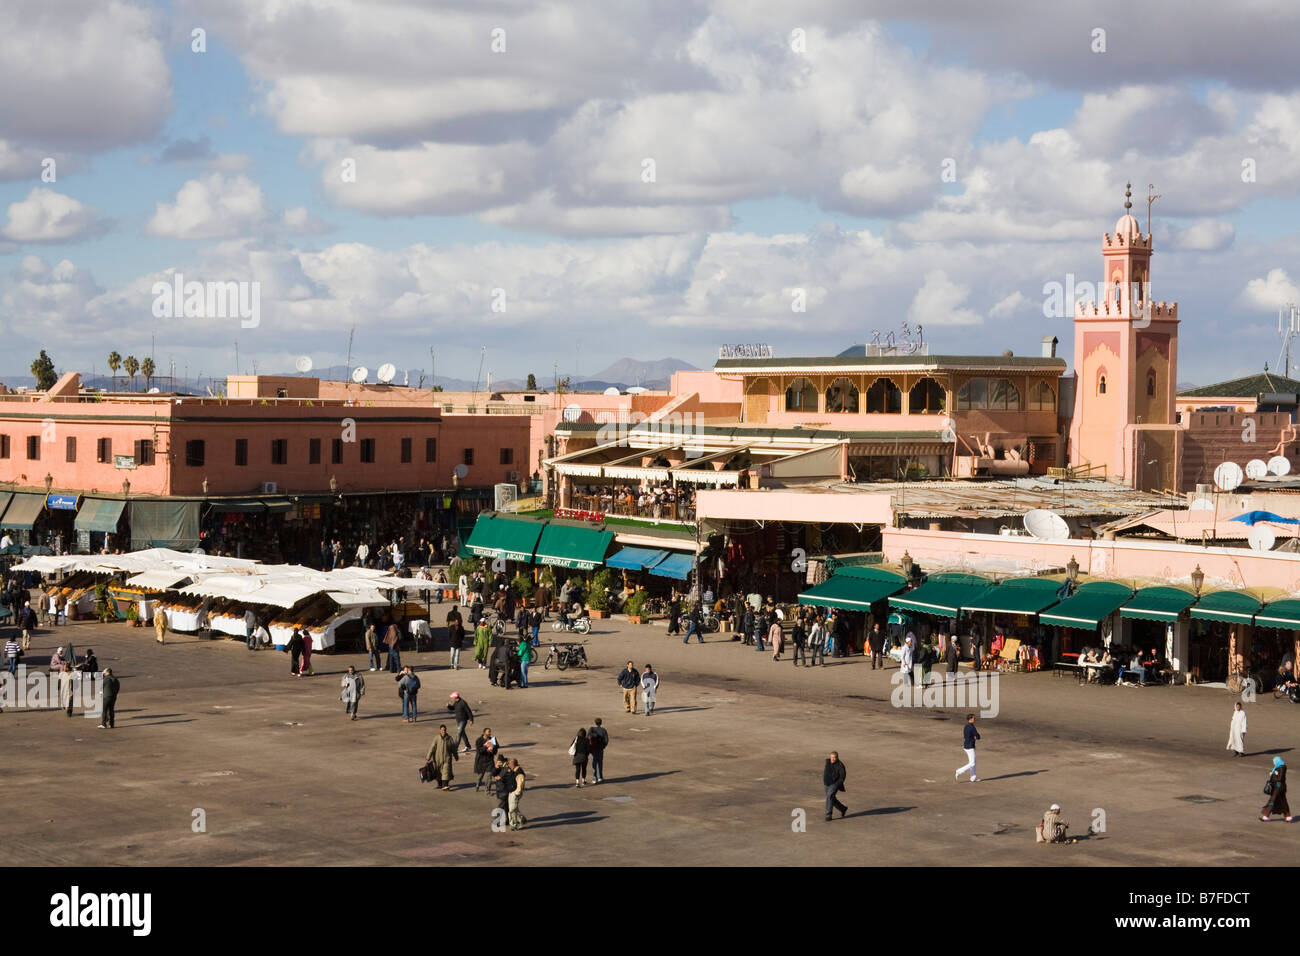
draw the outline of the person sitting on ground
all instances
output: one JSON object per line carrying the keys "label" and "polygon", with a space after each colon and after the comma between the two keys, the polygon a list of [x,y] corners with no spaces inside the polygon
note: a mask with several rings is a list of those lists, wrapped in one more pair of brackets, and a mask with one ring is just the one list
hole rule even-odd
{"label": "person sitting on ground", "polygon": [[1067,832],[1068,824],[1060,820],[1061,806],[1055,803],[1044,813],[1042,822],[1037,829],[1037,842],[1060,843],[1068,842]]}

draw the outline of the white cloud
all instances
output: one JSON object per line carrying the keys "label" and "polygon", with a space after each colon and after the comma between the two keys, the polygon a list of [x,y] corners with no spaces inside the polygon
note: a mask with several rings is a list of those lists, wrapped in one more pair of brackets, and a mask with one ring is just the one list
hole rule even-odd
{"label": "white cloud", "polygon": [[1260,309],[1276,309],[1292,303],[1300,304],[1300,289],[1283,268],[1274,268],[1269,271],[1265,277],[1252,279],[1247,282],[1239,297],[1244,305]]}
{"label": "white cloud", "polygon": [[979,314],[963,306],[969,294],[969,289],[965,286],[950,280],[946,272],[942,270],[933,270],[926,274],[923,285],[917,292],[908,311],[908,321],[928,326],[965,325],[981,324],[983,320]]}
{"label": "white cloud", "polygon": [[200,239],[229,238],[259,232],[269,217],[260,187],[243,175],[227,177],[219,173],[211,173],[189,181],[180,188],[174,203],[158,203],[153,217],[146,227],[150,235],[180,239]]}
{"label": "white cloud", "polygon": [[84,151],[106,149],[149,138],[157,132],[171,108],[171,80],[158,33],[156,11],[124,0],[70,0],[52,4],[42,0],[6,0],[0,7],[0,128],[10,141],[30,146]]}
{"label": "white cloud", "polygon": [[989,317],[994,318],[1007,318],[1023,312],[1033,307],[1029,299],[1018,290],[998,300],[989,310]]}
{"label": "white cloud", "polygon": [[1183,228],[1174,228],[1170,230],[1170,248],[1176,250],[1199,251],[1217,251],[1228,248],[1234,241],[1236,230],[1232,224],[1221,220],[1209,219],[1201,219]]}
{"label": "white cloud", "polygon": [[22,200],[8,205],[8,222],[0,232],[7,239],[23,243],[68,242],[87,238],[103,231],[107,226],[99,217],[97,211],[68,196],[43,187],[36,187]]}

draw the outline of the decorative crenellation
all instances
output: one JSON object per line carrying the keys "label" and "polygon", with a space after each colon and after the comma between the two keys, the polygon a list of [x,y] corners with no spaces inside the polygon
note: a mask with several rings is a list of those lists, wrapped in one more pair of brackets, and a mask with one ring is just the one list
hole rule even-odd
{"label": "decorative crenellation", "polygon": [[[1111,301],[1107,300],[1100,304],[1092,301],[1076,303],[1075,317],[1094,317],[1131,318],[1136,314],[1132,311],[1123,309]],[[1150,304],[1149,317],[1170,320],[1178,319],[1178,304],[1174,302],[1160,302]]]}
{"label": "decorative crenellation", "polygon": [[1122,233],[1118,233],[1113,236],[1109,233],[1103,233],[1103,241],[1105,246],[1111,248],[1133,248],[1150,250],[1152,246],[1152,237],[1149,233],[1144,237],[1140,235],[1130,237]]}

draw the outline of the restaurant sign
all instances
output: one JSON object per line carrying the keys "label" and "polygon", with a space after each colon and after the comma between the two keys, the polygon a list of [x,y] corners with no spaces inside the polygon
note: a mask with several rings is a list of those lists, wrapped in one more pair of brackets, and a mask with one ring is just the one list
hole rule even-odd
{"label": "restaurant sign", "polygon": [[769,359],[774,356],[770,345],[753,343],[754,344],[733,344],[720,346],[718,352],[718,359]]}
{"label": "restaurant sign", "polygon": [[128,469],[133,470],[137,467],[134,456],[124,455],[114,455],[114,467],[117,469]]}
{"label": "restaurant sign", "polygon": [[46,502],[46,507],[51,510],[60,510],[77,511],[79,495],[53,494],[48,494]]}

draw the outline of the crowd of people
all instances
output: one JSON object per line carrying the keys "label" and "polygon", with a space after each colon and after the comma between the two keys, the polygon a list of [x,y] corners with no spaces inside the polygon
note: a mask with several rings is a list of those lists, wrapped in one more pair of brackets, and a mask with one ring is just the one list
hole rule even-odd
{"label": "crowd of people", "polygon": [[576,507],[587,506],[590,510],[610,514],[685,521],[694,521],[695,509],[695,488],[693,484],[684,483],[675,487],[668,485],[642,485],[635,488],[629,485],[586,486],[573,497],[572,504]]}

